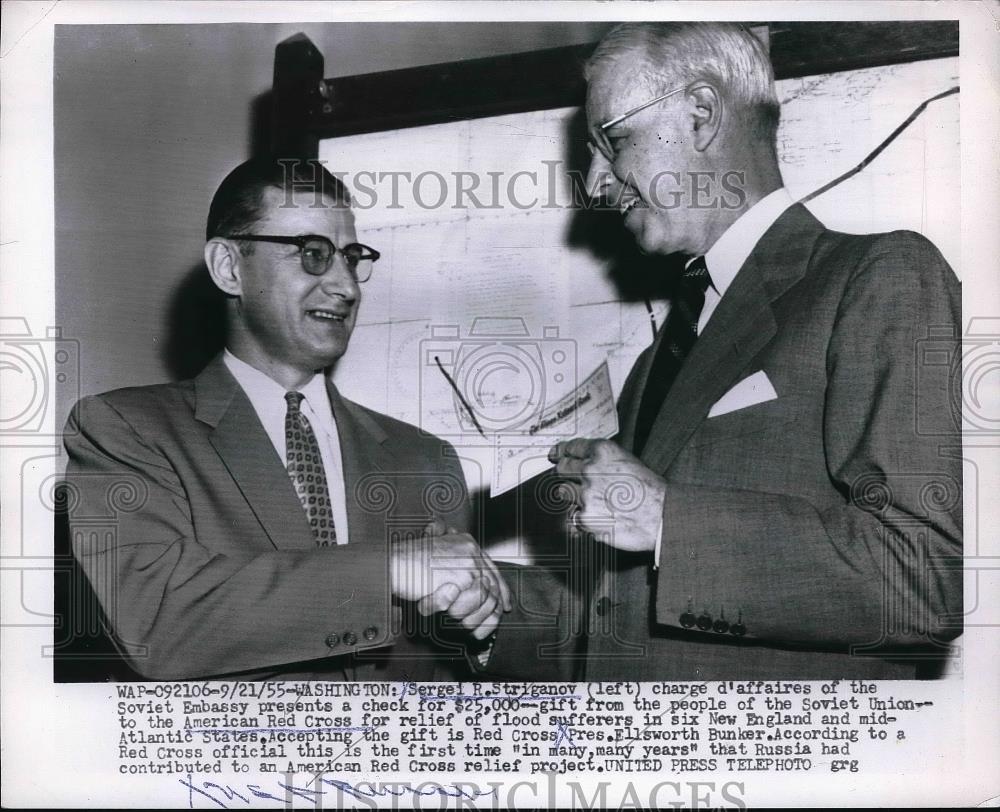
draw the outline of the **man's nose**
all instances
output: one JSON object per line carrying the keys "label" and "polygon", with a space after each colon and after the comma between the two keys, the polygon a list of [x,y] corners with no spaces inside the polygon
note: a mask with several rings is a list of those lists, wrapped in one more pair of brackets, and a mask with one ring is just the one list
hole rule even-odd
{"label": "man's nose", "polygon": [[617,181],[612,169],[612,164],[600,150],[594,148],[588,172],[586,187],[588,195],[595,200],[611,196],[613,188]]}
{"label": "man's nose", "polygon": [[349,301],[355,301],[360,295],[360,288],[355,276],[345,257],[341,252],[337,251],[330,267],[321,278],[321,286],[326,293],[340,296]]}

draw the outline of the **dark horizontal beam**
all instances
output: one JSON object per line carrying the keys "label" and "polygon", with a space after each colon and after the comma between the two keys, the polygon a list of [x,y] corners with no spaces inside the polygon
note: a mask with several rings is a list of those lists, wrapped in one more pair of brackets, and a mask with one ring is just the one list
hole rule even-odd
{"label": "dark horizontal beam", "polygon": [[[595,45],[587,44],[323,80],[309,90],[303,124],[312,136],[318,139],[583,104],[585,89],[581,68]],[[853,22],[768,22],[771,56],[776,78],[782,79],[958,55],[958,21]]]}
{"label": "dark horizontal beam", "polygon": [[583,63],[594,48],[594,44],[585,44],[331,79],[325,80],[327,99],[315,108],[310,122],[321,138],[415,126],[581,104],[585,90],[582,74]]}
{"label": "dark horizontal beam", "polygon": [[953,56],[959,53],[959,21],[870,22],[769,22],[771,56],[776,80]]}

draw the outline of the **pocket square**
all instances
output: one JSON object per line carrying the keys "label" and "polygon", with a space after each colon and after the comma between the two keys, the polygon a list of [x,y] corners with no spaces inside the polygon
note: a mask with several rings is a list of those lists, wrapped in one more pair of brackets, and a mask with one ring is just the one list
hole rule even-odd
{"label": "pocket square", "polygon": [[768,401],[776,399],[777,394],[769,379],[764,371],[758,371],[737,383],[718,400],[710,409],[707,417],[712,418]]}

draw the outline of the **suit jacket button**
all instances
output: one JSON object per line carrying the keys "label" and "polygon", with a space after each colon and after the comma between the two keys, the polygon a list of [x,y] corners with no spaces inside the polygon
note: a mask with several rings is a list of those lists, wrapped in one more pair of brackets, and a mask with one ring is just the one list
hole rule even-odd
{"label": "suit jacket button", "polygon": [[701,630],[706,631],[712,628],[712,620],[711,616],[705,613],[698,617],[697,622],[697,627]]}
{"label": "suit jacket button", "polygon": [[724,619],[720,618],[714,622],[712,629],[716,632],[722,634],[726,633],[730,627],[728,622]]}
{"label": "suit jacket button", "polygon": [[736,622],[730,629],[730,633],[736,636],[741,636],[745,635],[746,631],[745,625],[740,622]]}
{"label": "suit jacket button", "polygon": [[334,633],[330,633],[325,639],[325,644],[330,648],[334,648],[338,646],[340,642],[340,638],[338,634]]}
{"label": "suit jacket button", "polygon": [[374,626],[370,626],[365,629],[363,633],[365,640],[370,641],[374,640],[378,633],[378,629]]}
{"label": "suit jacket button", "polygon": [[610,612],[612,605],[611,600],[607,597],[600,597],[596,603],[595,612],[600,616],[604,616]]}
{"label": "suit jacket button", "polygon": [[343,641],[345,645],[350,646],[354,646],[357,642],[357,637],[352,631],[348,631],[343,634]]}
{"label": "suit jacket button", "polygon": [[679,620],[682,627],[687,628],[691,628],[695,626],[696,620],[694,614],[691,612],[686,612],[681,614]]}

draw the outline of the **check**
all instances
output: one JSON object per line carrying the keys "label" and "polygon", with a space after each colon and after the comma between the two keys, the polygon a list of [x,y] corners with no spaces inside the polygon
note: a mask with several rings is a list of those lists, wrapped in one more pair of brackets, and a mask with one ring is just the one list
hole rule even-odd
{"label": "check", "polygon": [[538,419],[526,431],[515,434],[497,434],[491,483],[491,498],[500,495],[544,471],[553,465],[547,458],[548,451],[556,442],[574,437],[610,438],[617,434],[619,427],[607,361],[600,364],[578,387],[542,411]]}

